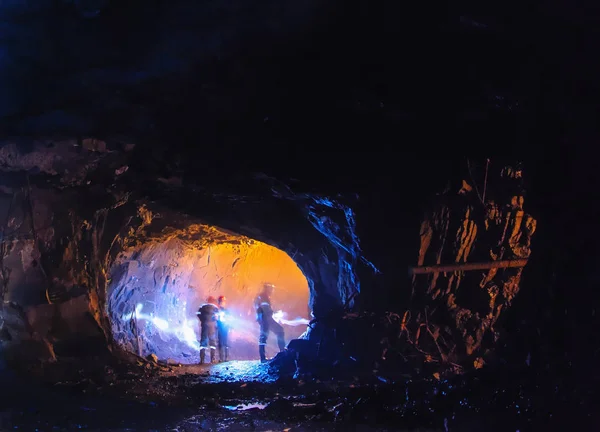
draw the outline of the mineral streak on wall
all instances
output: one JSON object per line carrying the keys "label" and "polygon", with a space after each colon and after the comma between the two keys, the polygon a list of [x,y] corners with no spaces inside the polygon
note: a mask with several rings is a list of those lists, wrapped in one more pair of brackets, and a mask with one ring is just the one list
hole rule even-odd
{"label": "mineral streak on wall", "polygon": [[[162,360],[170,359],[184,363],[197,362],[199,328],[196,312],[210,294],[215,297],[222,295],[227,297],[232,329],[230,334],[231,358],[252,359],[258,356],[257,340],[259,331],[252,302],[266,281],[277,285],[272,299],[275,310],[283,310],[287,320],[308,317],[309,291],[308,282],[294,261],[284,252],[267,244],[232,234],[227,234],[212,227],[192,225],[187,230],[202,232],[199,243],[187,241],[185,231],[167,234],[162,241],[155,240],[127,250],[120,254],[112,268],[107,307],[117,342],[127,349],[145,356],[154,353]],[[298,337],[307,327],[285,325],[287,339]],[[275,350],[275,338],[271,335],[269,350]]]}
{"label": "mineral streak on wall", "polygon": [[[494,343],[500,335],[498,321],[503,311],[509,306],[519,290],[522,270],[531,253],[530,246],[531,238],[536,229],[536,220],[524,210],[523,170],[520,166],[499,167],[483,162],[475,172],[475,166],[467,164],[460,180],[437,197],[431,208],[427,211],[420,230],[420,247],[416,269],[413,273],[412,309],[406,315],[409,319],[407,325],[412,342],[436,359],[478,367],[482,365],[487,355],[492,353]],[[467,263],[488,263],[496,261],[512,262],[516,265],[460,265]],[[430,266],[445,266],[439,271],[418,272],[418,269]]]}

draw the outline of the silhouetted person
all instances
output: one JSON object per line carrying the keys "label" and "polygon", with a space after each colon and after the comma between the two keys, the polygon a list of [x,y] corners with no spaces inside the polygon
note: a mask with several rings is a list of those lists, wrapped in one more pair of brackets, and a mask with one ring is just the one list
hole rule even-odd
{"label": "silhouetted person", "polygon": [[225,296],[220,296],[218,299],[219,314],[217,324],[218,342],[219,354],[219,358],[221,362],[228,361],[229,355],[228,337],[230,325],[228,312],[226,306],[227,301]]}
{"label": "silhouetted person", "polygon": [[270,298],[274,289],[274,285],[270,284],[264,284],[262,292],[257,297],[254,304],[257,315],[257,321],[260,325],[259,346],[259,351],[261,362],[266,362],[266,348],[269,332],[276,333],[278,346],[280,351],[285,350],[285,345],[284,330],[282,326],[273,319],[273,311]]}
{"label": "silhouetted person", "polygon": [[206,303],[201,306],[198,311],[197,314],[200,321],[201,330],[200,341],[200,364],[204,364],[205,358],[206,350],[210,348],[210,357],[211,363],[216,363],[217,329],[217,322],[219,310],[216,304],[216,300],[213,296],[209,296]]}

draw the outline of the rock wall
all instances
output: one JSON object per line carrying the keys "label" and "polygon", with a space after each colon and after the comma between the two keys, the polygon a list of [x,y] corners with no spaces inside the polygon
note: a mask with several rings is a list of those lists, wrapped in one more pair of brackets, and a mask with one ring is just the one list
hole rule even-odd
{"label": "rock wall", "polygon": [[[93,314],[89,299],[93,290],[86,272],[90,267],[90,252],[82,242],[84,229],[91,224],[85,221],[86,211],[94,211],[82,189],[98,189],[96,173],[103,164],[110,167],[121,162],[107,151],[106,146],[96,146],[96,140],[58,139],[15,139],[0,144],[0,163],[2,174],[0,197],[0,322],[3,352],[10,357],[47,360],[55,359],[56,355],[82,355],[78,346],[82,340],[90,342],[85,349],[90,353],[99,350],[97,342],[104,340],[104,335]],[[103,188],[102,195],[110,195]],[[94,204],[103,204],[102,199]]]}
{"label": "rock wall", "polygon": [[[499,166],[488,161],[480,165],[476,172],[474,165],[467,163],[457,180],[449,183],[445,191],[437,196],[425,216],[420,229],[420,249],[413,277],[412,305],[404,313],[402,327],[407,341],[425,354],[430,361],[458,366],[479,367],[492,355],[494,344],[501,335],[501,316],[519,292],[523,268],[516,260],[527,260],[531,253],[531,239],[536,229],[536,220],[524,210],[525,194],[522,168],[519,164]],[[452,265],[441,272],[433,269],[420,273],[425,266]],[[483,269],[468,269],[465,264],[483,263]],[[500,262],[516,267],[492,268]]]}

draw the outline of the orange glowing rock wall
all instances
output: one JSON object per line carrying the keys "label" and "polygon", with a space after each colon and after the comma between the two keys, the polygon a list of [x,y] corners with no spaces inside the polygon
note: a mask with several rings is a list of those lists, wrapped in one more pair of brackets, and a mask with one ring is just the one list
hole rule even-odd
{"label": "orange glowing rock wall", "polygon": [[[194,292],[187,304],[191,308],[202,303],[208,295],[218,296],[225,295],[228,300],[228,309],[250,324],[254,324],[255,316],[253,302],[265,282],[277,285],[272,298],[274,310],[284,310],[287,319],[293,319],[298,317],[307,318],[309,313],[309,291],[308,282],[296,264],[285,252],[260,242],[254,241],[250,244],[235,245],[226,243],[216,245],[200,251],[190,278],[190,290]],[[233,330],[232,338],[246,337],[252,340],[256,338],[257,328],[253,325],[249,329],[238,328]],[[291,327],[287,333],[293,332]]]}

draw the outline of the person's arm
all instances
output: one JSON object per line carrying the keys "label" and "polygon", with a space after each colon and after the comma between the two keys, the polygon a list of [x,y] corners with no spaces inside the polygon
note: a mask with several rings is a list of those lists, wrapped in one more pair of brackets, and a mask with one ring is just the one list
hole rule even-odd
{"label": "person's arm", "polygon": [[262,319],[262,315],[263,313],[260,303],[261,305],[261,300],[260,296],[259,296],[255,298],[254,304],[256,315],[256,320],[259,321]]}

